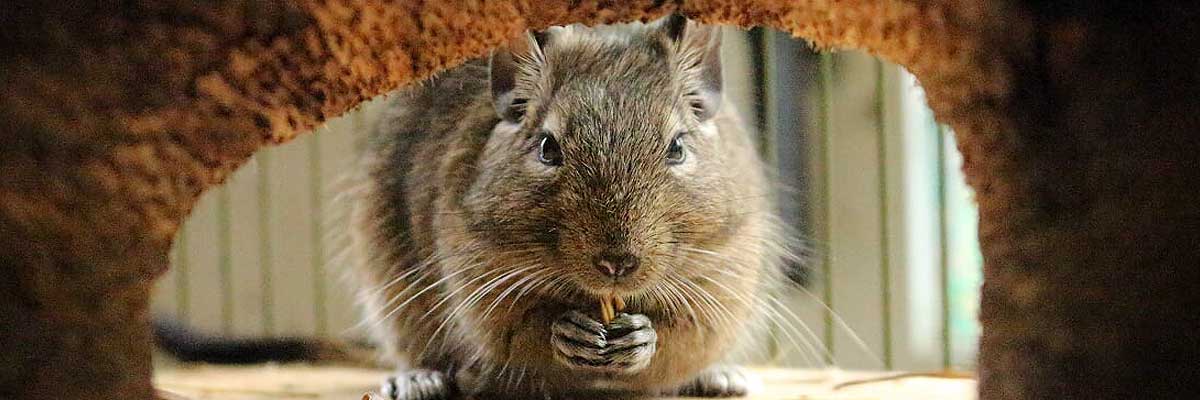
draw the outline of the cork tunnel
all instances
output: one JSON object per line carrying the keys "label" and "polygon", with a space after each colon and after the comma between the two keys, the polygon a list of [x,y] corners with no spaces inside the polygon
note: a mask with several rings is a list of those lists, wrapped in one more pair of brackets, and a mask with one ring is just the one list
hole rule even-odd
{"label": "cork tunnel", "polygon": [[0,397],[19,399],[70,398],[153,399],[147,305],[153,280],[165,271],[172,238],[202,192],[218,185],[261,146],[286,142],[366,100],[483,54],[526,29],[565,24],[645,20],[678,11],[703,22],[777,28],[829,49],[858,49],[906,67],[920,82],[939,121],[953,127],[980,210],[979,234],[984,258],[979,374],[982,399],[1051,398],[1193,398],[1200,394],[1200,316],[1200,190],[1200,24],[1200,5],[1170,2],[965,0],[803,1],[508,1],[484,2],[261,2],[100,4],[88,2],[20,2],[2,7],[0,74],[0,252]]}

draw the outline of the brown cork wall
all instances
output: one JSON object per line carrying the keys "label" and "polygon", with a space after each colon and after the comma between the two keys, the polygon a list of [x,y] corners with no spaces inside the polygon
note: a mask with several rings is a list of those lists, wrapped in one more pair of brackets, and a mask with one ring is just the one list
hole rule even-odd
{"label": "brown cork wall", "polygon": [[968,179],[978,195],[985,266],[980,390],[983,398],[1190,398],[1198,392],[1200,281],[1200,141],[1194,136],[1200,127],[1200,5],[1184,2],[960,0],[458,1],[272,1],[44,2],[16,0],[0,8],[0,13],[0,224],[0,362],[0,398],[151,398],[149,341],[145,320],[149,287],[165,268],[171,239],[201,192],[218,184],[260,146],[284,142],[371,98],[488,51],[523,29],[575,22],[597,23],[651,18],[677,10],[707,22],[770,26],[802,36],[825,48],[859,48],[907,67],[919,78],[939,119],[955,128]]}

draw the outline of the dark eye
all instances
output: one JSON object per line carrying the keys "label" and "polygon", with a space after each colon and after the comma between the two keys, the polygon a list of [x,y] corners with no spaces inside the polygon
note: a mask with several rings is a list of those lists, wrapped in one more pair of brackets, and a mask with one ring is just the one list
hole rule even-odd
{"label": "dark eye", "polygon": [[554,137],[548,134],[542,134],[538,144],[538,161],[548,166],[561,166],[563,162],[563,155],[560,146]]}
{"label": "dark eye", "polygon": [[682,139],[685,133],[677,133],[671,141],[667,150],[666,161],[668,165],[677,165],[683,162],[685,158],[685,152],[682,143]]}

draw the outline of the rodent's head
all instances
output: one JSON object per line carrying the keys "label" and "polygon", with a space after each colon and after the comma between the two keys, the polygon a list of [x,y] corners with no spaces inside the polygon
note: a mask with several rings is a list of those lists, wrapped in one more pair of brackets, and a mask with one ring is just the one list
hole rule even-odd
{"label": "rodent's head", "polygon": [[749,210],[736,200],[748,194],[738,193],[737,172],[715,122],[721,102],[722,85],[719,54],[720,30],[674,16],[650,23],[593,28],[578,26],[563,27],[525,36],[493,54],[489,63],[492,100],[499,118],[478,161],[478,179],[468,188],[463,205],[468,230],[495,253],[520,254],[518,258],[544,267],[581,293],[637,296],[666,279],[686,279],[716,266],[687,263],[689,252],[709,252],[737,234]]}

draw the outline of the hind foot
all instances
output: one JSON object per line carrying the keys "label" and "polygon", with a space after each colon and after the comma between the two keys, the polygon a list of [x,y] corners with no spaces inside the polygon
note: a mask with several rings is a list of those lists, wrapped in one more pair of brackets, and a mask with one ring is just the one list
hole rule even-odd
{"label": "hind foot", "polygon": [[422,369],[415,369],[397,373],[387,378],[381,388],[384,399],[395,400],[447,400],[452,399],[455,388],[450,380],[442,372]]}
{"label": "hind foot", "polygon": [[719,365],[707,368],[690,381],[678,389],[677,394],[686,397],[741,397],[748,393],[752,378],[747,371],[739,367],[723,365]]}

